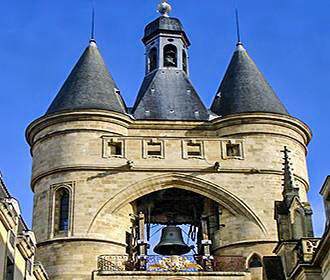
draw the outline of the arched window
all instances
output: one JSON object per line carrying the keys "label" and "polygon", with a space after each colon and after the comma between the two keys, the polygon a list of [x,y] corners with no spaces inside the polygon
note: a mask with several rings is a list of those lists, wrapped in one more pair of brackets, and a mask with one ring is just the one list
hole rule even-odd
{"label": "arched window", "polygon": [[187,72],[187,56],[185,50],[183,50],[182,53],[182,60],[183,70],[186,74]]}
{"label": "arched window", "polygon": [[261,261],[258,255],[255,254],[250,258],[248,267],[251,268],[256,268],[261,267],[263,266]]}
{"label": "arched window", "polygon": [[164,47],[164,67],[177,67],[177,49],[174,45],[170,44]]}
{"label": "arched window", "polygon": [[149,52],[148,57],[148,72],[150,72],[156,69],[157,67],[157,50],[154,46]]}
{"label": "arched window", "polygon": [[60,214],[59,221],[59,230],[62,231],[68,231],[69,227],[69,193],[66,189],[62,189],[64,190],[61,190],[60,199],[60,203],[59,216]]}

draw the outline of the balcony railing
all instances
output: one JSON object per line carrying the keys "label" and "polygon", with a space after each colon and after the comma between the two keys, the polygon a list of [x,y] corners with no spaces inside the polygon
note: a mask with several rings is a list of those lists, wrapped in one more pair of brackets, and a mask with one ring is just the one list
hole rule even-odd
{"label": "balcony railing", "polygon": [[205,271],[201,261],[202,259],[198,256],[148,256],[147,261],[146,270],[152,272],[192,272]]}
{"label": "balcony railing", "polygon": [[102,255],[98,257],[98,270],[101,271],[131,271],[136,270],[135,267],[135,263],[131,261],[127,255]]}
{"label": "balcony railing", "polygon": [[131,258],[127,255],[103,255],[98,257],[98,271],[103,272],[137,271],[158,272],[198,272],[205,271],[203,272],[212,271],[238,271],[242,272],[245,271],[245,257],[234,256],[208,257],[196,255],[182,256],[154,256],[136,257],[136,259]]}

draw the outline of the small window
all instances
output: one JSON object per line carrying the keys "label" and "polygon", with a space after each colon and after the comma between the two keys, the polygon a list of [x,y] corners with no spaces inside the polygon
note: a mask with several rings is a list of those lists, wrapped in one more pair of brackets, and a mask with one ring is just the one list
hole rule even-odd
{"label": "small window", "polygon": [[13,231],[9,231],[9,243],[13,249],[14,247],[15,249],[16,237],[16,236]]}
{"label": "small window", "polygon": [[187,72],[187,56],[185,50],[183,50],[182,53],[182,60],[183,70],[186,74]]}
{"label": "small window", "polygon": [[177,67],[177,49],[174,45],[170,44],[164,47],[164,67]]}
{"label": "small window", "polygon": [[124,140],[116,138],[117,137],[112,138],[108,137],[103,137],[103,158],[123,158],[124,156]]}
{"label": "small window", "polygon": [[187,156],[190,157],[201,157],[202,155],[202,151],[201,144],[199,143],[187,143]]}
{"label": "small window", "polygon": [[162,153],[161,152],[161,143],[159,143],[149,142],[147,145],[147,155],[150,156],[158,156],[160,157]]}
{"label": "small window", "polygon": [[123,154],[122,143],[120,142],[110,142],[109,144],[109,148],[110,156],[122,156]]}
{"label": "small window", "polygon": [[241,156],[240,145],[241,144],[234,144],[228,143],[226,148],[227,156],[230,157],[239,157]]}
{"label": "small window", "polygon": [[148,60],[148,72],[150,72],[156,69],[157,67],[157,50],[155,47],[153,48],[149,51]]}
{"label": "small window", "polygon": [[249,263],[249,268],[257,268],[262,267],[262,264],[260,259],[257,255],[253,255],[250,260]]}
{"label": "small window", "polygon": [[143,158],[154,158],[163,159],[164,157],[164,144],[163,140],[153,139],[149,139],[151,140],[143,140]]}
{"label": "small window", "polygon": [[27,260],[26,263],[26,274],[31,275],[32,273],[32,262],[29,260]]}
{"label": "small window", "polygon": [[243,140],[238,140],[235,139],[231,140],[222,140],[221,142],[222,158],[225,159],[234,159],[243,160],[244,158]]}
{"label": "small window", "polygon": [[14,278],[14,264],[12,260],[8,257],[7,258],[6,268],[6,272],[5,276],[6,274],[5,280],[13,280]]}
{"label": "small window", "polygon": [[69,192],[66,190],[62,190],[62,194],[60,198],[60,213],[59,226],[59,230],[62,231],[68,231],[69,227]]}

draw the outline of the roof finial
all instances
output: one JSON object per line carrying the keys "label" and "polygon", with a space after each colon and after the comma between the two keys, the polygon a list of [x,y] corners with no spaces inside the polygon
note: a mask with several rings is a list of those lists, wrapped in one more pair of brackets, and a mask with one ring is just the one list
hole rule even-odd
{"label": "roof finial", "polygon": [[92,12],[92,19],[91,34],[91,39],[89,40],[94,41],[95,41],[95,8],[93,5]]}
{"label": "roof finial", "polygon": [[162,0],[160,4],[159,2],[157,9],[160,14],[165,17],[169,17],[169,13],[171,12],[172,8],[170,4],[166,2],[168,1],[166,0]]}
{"label": "roof finial", "polygon": [[239,16],[239,12],[237,7],[236,10],[236,21],[237,37],[237,46],[242,45],[240,31]]}

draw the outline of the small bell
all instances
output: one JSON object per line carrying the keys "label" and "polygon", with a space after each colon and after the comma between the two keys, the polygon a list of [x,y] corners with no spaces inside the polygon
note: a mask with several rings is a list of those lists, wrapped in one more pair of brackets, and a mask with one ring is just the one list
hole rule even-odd
{"label": "small bell", "polygon": [[176,255],[180,255],[187,254],[191,249],[183,240],[181,228],[171,225],[162,229],[161,239],[158,245],[154,248],[154,252],[158,254],[167,256]]}

